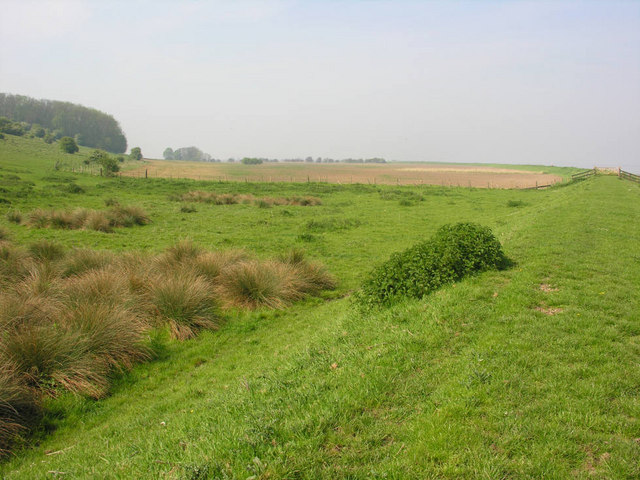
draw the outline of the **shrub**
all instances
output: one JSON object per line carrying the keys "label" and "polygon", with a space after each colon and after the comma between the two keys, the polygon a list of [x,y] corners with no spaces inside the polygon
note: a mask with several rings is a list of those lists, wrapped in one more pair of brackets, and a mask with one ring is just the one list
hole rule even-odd
{"label": "shrub", "polygon": [[9,231],[5,228],[1,226],[0,227],[0,242],[9,240],[10,239],[10,235]]}
{"label": "shrub", "polygon": [[79,148],[75,141],[72,137],[64,136],[59,141],[60,149],[66,153],[73,154],[79,151]]}
{"label": "shrub", "polygon": [[179,339],[186,339],[195,336],[196,332],[203,328],[216,328],[219,323],[218,305],[212,294],[210,286],[202,277],[194,276],[184,272],[155,280],[150,287],[150,300],[160,321],[168,324],[172,335]]}
{"label": "shrub", "polygon": [[456,281],[468,275],[490,269],[505,268],[508,263],[500,244],[488,228],[472,223],[460,223],[441,227],[432,238],[394,255],[387,261],[372,271],[363,284],[361,291],[356,295],[361,306],[385,305],[391,303],[397,297],[421,298],[443,285]]}

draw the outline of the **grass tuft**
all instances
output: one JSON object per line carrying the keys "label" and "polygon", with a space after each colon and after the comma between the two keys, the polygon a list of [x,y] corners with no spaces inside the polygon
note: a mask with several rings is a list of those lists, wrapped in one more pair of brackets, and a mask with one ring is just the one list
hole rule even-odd
{"label": "grass tuft", "polygon": [[43,239],[33,243],[29,246],[29,250],[32,256],[38,260],[43,261],[54,261],[62,259],[65,255],[65,249],[61,244],[44,239]]}
{"label": "grass tuft", "polygon": [[211,329],[219,327],[220,319],[218,305],[212,293],[209,283],[202,277],[194,276],[184,272],[182,272],[154,282],[150,288],[150,301],[160,322],[168,324],[172,335],[180,340],[194,337],[198,330],[205,328]]}

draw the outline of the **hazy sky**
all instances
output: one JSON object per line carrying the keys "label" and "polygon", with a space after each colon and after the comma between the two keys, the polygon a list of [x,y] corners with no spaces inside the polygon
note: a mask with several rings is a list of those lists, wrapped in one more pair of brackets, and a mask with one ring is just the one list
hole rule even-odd
{"label": "hazy sky", "polygon": [[395,160],[524,163],[591,166],[618,165],[640,172],[640,1],[465,1],[66,1],[0,0],[0,91],[78,103],[111,113],[121,124],[131,146],[140,146],[146,156],[160,157],[165,147],[196,146],[218,158],[250,156],[275,157],[326,156],[335,158],[380,156]]}

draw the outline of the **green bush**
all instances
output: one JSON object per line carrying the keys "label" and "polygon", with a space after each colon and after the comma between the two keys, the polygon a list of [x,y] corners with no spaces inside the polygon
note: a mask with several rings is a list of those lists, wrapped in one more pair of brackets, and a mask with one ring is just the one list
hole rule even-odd
{"label": "green bush", "polygon": [[78,152],[79,148],[74,139],[70,137],[66,136],[67,137],[62,137],[59,142],[60,147],[63,152],[71,154]]}
{"label": "green bush", "polygon": [[491,269],[505,268],[509,263],[503,252],[499,242],[488,228],[474,223],[459,223],[441,227],[432,238],[394,255],[387,261],[372,271],[356,296],[358,303],[364,307],[389,304],[399,297],[421,298],[444,285],[451,283],[471,274]]}

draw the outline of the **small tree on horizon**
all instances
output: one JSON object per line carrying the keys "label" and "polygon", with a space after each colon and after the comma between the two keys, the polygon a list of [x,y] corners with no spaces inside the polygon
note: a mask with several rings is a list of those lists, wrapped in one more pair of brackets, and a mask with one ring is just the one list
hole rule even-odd
{"label": "small tree on horizon", "polygon": [[131,149],[130,158],[132,158],[134,160],[142,160],[143,156],[140,147],[135,147]]}
{"label": "small tree on horizon", "polygon": [[73,154],[79,151],[79,148],[75,141],[72,137],[64,136],[59,141],[61,150],[66,153]]}

